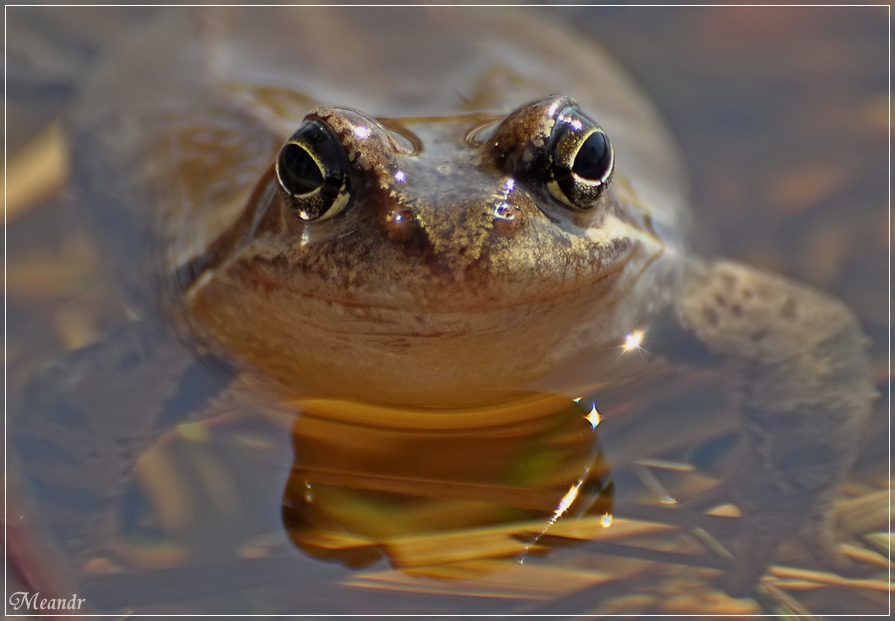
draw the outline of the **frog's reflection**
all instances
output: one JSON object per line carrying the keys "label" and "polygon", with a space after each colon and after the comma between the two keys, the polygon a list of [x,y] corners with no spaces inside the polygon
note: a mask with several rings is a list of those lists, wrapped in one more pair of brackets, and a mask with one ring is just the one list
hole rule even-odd
{"label": "frog's reflection", "polygon": [[283,522],[294,544],[311,556],[340,562],[351,567],[367,566],[385,556],[393,566],[413,574],[447,578],[470,577],[537,551],[539,535],[557,521],[575,520],[587,515],[608,524],[613,502],[611,475],[598,443],[595,413],[570,400],[558,397],[538,396],[497,407],[429,412],[388,409],[345,402],[315,401],[301,403],[303,412],[293,427],[295,459],[283,499]]}

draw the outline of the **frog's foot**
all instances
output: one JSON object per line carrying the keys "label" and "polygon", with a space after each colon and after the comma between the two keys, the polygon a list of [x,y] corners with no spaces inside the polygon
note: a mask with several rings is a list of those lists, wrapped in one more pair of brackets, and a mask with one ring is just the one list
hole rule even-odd
{"label": "frog's foot", "polygon": [[732,597],[745,597],[751,594],[756,584],[771,563],[780,542],[791,533],[780,524],[778,520],[767,516],[744,517],[744,527],[737,549],[736,561],[732,570],[725,579],[723,590]]}
{"label": "frog's foot", "polygon": [[874,566],[858,562],[850,558],[841,550],[834,536],[832,512],[814,514],[799,531],[799,539],[818,562],[828,569],[846,577],[859,578],[868,576],[879,569]]}
{"label": "frog's foot", "polygon": [[[778,516],[744,513],[740,520],[741,527],[736,537],[736,544],[731,551],[735,553],[731,571],[721,577],[720,586],[731,597],[746,597],[750,595],[756,584],[772,561],[779,544],[797,529],[791,521],[780,520]],[[717,505],[732,503],[737,504],[740,472],[735,473],[716,486],[680,504],[680,510],[703,512]]]}
{"label": "frog's foot", "polygon": [[799,540],[825,569],[846,577],[857,578],[866,577],[878,571],[878,567],[855,561],[844,554],[833,535],[832,519],[830,511],[814,511],[795,533],[792,528],[781,527],[780,521],[788,517],[755,516],[745,518],[745,525],[738,548],[737,560],[734,568],[726,578],[724,589],[727,594],[736,597],[747,597],[773,560],[778,545],[790,535],[795,534]]}

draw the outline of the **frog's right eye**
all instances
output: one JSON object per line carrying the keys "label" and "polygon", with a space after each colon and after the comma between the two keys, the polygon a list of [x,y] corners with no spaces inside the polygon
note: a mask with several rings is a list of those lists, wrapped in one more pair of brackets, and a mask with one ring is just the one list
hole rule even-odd
{"label": "frog's right eye", "polygon": [[349,161],[343,145],[333,131],[324,123],[316,118],[306,121],[281,148],[276,164],[276,172],[280,192],[286,204],[299,219],[306,221],[318,221],[333,216],[344,208],[350,196]]}
{"label": "frog's right eye", "polygon": [[571,104],[556,113],[554,126],[546,147],[547,172],[544,178],[549,193],[558,201],[577,210],[586,211],[592,209],[598,204],[598,200],[607,187],[612,176],[614,165],[614,153],[610,141],[602,129],[579,110],[577,105]]}
{"label": "frog's right eye", "polygon": [[615,159],[613,147],[603,129],[582,112],[574,100],[565,96],[553,96],[523,105],[510,114],[494,129],[477,130],[471,134],[469,139],[472,145],[483,145],[502,171],[521,177],[533,193],[542,199],[539,204],[560,219],[570,212],[579,214],[590,213],[599,214],[613,174]]}

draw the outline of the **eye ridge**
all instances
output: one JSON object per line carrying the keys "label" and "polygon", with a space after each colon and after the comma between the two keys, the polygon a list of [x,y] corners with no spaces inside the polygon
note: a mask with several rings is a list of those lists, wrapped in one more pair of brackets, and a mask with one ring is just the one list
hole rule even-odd
{"label": "eye ridge", "polygon": [[327,219],[342,210],[350,198],[349,160],[343,144],[329,126],[318,118],[308,118],[286,142],[278,155],[275,167],[279,190],[285,203],[296,217],[303,221],[318,221]]}

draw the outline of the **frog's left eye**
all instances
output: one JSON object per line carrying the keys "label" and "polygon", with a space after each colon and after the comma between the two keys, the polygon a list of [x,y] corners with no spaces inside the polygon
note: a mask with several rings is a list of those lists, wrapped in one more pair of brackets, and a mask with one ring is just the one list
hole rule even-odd
{"label": "frog's left eye", "polygon": [[319,221],[334,215],[343,209],[350,196],[349,161],[343,146],[333,131],[318,118],[306,121],[282,147],[276,162],[276,171],[280,192],[285,202],[298,218],[305,221]]}
{"label": "frog's left eye", "polygon": [[593,208],[610,181],[614,167],[614,152],[606,133],[573,104],[562,109],[556,116],[552,131],[546,146],[548,168],[546,182],[547,189],[554,198],[570,207],[585,210]]}

